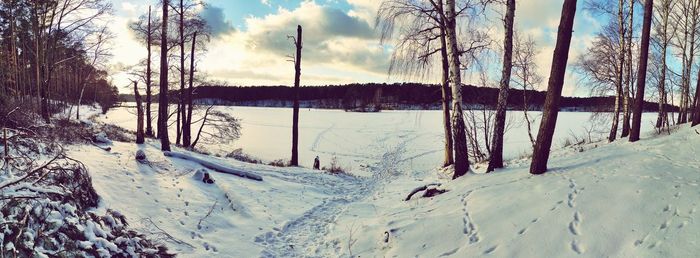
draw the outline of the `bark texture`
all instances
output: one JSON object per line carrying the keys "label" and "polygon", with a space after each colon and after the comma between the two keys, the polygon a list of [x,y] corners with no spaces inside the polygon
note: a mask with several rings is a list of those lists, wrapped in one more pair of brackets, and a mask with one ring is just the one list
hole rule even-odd
{"label": "bark texture", "polygon": [[152,38],[151,31],[152,33],[151,24],[151,6],[149,6],[148,22],[147,27],[147,57],[146,64],[147,62],[146,73],[146,103],[145,107],[146,119],[146,127],[145,134],[150,137],[154,136],[152,125],[151,110],[152,99],[151,83],[152,85],[151,77],[152,79],[151,61],[152,55],[151,48],[152,42]]}
{"label": "bark texture", "polygon": [[168,59],[167,61],[168,53],[167,37],[168,27],[168,10],[169,5],[168,0],[163,0],[163,17],[161,36],[161,45],[160,68],[160,83],[158,127],[158,132],[161,143],[161,149],[164,151],[170,151],[170,141],[168,135],[168,92]]}
{"label": "bark texture", "polygon": [[136,143],[139,144],[143,144],[145,140],[144,133],[144,111],[143,109],[141,96],[138,89],[138,85],[136,81],[134,81],[134,90],[137,112],[137,122],[136,139]]}
{"label": "bark texture", "polygon": [[460,63],[460,51],[457,39],[456,20],[455,0],[446,0],[445,16],[446,32],[448,55],[450,69],[450,84],[452,88],[452,98],[453,104],[452,117],[453,141],[455,152],[454,173],[453,180],[466,174],[469,170],[468,148],[462,106],[462,89]]}
{"label": "bark texture", "polygon": [[451,96],[449,80],[449,67],[448,54],[445,34],[444,33],[440,36],[441,42],[441,47],[442,79],[441,91],[442,95],[442,102],[445,144],[443,168],[454,164],[454,152],[452,136],[452,128],[450,120],[450,104]]}
{"label": "bark texture", "polygon": [[295,39],[296,53],[294,60],[295,62],[295,70],[294,93],[293,115],[292,144],[292,155],[290,163],[293,166],[298,166],[298,136],[299,130],[298,125],[299,121],[299,89],[301,70],[301,54],[303,41],[302,38],[302,27],[298,24],[297,31],[297,35]]}
{"label": "bark texture", "polygon": [[499,168],[503,168],[503,144],[508,103],[508,99],[511,77],[512,68],[513,64],[512,60],[513,44],[513,30],[515,11],[515,0],[507,0],[506,5],[507,10],[504,22],[505,35],[504,42],[504,53],[502,75],[500,83],[500,88],[496,110],[492,148],[489,164],[487,170],[488,173]]}
{"label": "bark texture", "polygon": [[638,141],[640,137],[641,119],[643,108],[645,86],[646,84],[647,68],[649,49],[650,35],[653,6],[653,0],[647,0],[644,4],[644,15],[642,33],[639,64],[637,80],[638,82],[637,87],[637,91],[634,105],[632,122],[630,136],[629,138],[630,142],[634,142]]}
{"label": "bark texture", "polygon": [[531,164],[530,173],[535,174],[541,174],[546,172],[551,145],[556,123],[567,64],[576,10],[576,0],[564,0],[556,44],[554,52],[547,93],[544,105],[544,109]]}

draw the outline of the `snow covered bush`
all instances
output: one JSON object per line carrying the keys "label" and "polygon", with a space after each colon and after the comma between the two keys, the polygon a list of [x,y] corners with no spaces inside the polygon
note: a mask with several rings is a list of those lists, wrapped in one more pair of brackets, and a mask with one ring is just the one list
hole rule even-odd
{"label": "snow covered bush", "polygon": [[0,257],[171,257],[166,248],[155,243],[142,234],[128,229],[126,219],[118,212],[108,209],[105,215],[98,215],[93,209],[97,207],[100,198],[93,187],[91,178],[85,166],[80,162],[64,155],[61,146],[56,143],[46,143],[41,140],[23,137],[14,137],[10,142],[10,162],[0,162],[2,169],[10,172],[0,179]]}

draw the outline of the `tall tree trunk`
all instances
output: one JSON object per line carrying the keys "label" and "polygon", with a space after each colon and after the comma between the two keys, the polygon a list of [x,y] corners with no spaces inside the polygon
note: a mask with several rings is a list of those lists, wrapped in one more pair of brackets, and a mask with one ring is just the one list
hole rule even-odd
{"label": "tall tree trunk", "polygon": [[[624,0],[618,0],[618,15],[619,51],[619,56],[618,54],[619,65],[616,77],[616,96],[611,129],[608,139],[609,142],[616,141],[619,124],[619,117],[621,106],[623,107],[622,110],[625,113],[627,112],[627,102],[628,96],[624,96],[628,93],[623,90],[623,76],[625,69],[625,59],[626,51],[625,36],[626,38],[623,12],[624,8]],[[624,117],[626,114],[623,114],[623,132],[624,130]]]}
{"label": "tall tree trunk", "polygon": [[136,143],[138,144],[142,144],[145,142],[144,131],[144,114],[141,97],[137,86],[137,81],[134,81],[134,89],[135,97],[137,112],[137,120]]}
{"label": "tall tree trunk", "polygon": [[[667,101],[666,100],[666,89],[665,84],[666,86],[667,60],[666,56],[667,52],[667,45],[662,45],[662,69],[660,77],[659,88],[659,107],[657,120],[656,125],[657,128],[661,128],[667,124],[667,113],[665,109]],[[666,30],[667,25],[664,25],[664,34]]]}
{"label": "tall tree trunk", "polygon": [[452,128],[450,120],[450,101],[449,66],[448,53],[444,29],[444,25],[441,31],[441,50],[442,76],[442,82],[441,87],[443,116],[445,144],[445,149],[443,167],[451,166],[454,162],[454,153],[452,135]]}
{"label": "tall tree trunk", "polygon": [[294,93],[293,115],[292,144],[292,154],[290,164],[292,166],[298,166],[298,152],[299,114],[299,89],[301,70],[301,56],[303,44],[302,35],[302,27],[298,24],[297,31],[297,35],[295,39],[296,53],[294,60],[295,60],[295,70]]}
{"label": "tall tree trunk", "polygon": [[158,122],[158,132],[161,142],[161,149],[164,151],[170,151],[170,141],[168,135],[168,81],[168,59],[167,61],[168,53],[167,35],[168,29],[168,12],[169,0],[163,0],[163,10],[161,38],[160,75],[159,111]]}
{"label": "tall tree trunk", "polygon": [[506,5],[507,10],[504,22],[505,35],[504,42],[504,54],[502,76],[500,83],[500,88],[496,110],[492,148],[491,155],[487,171],[490,172],[498,168],[503,168],[503,144],[508,103],[509,87],[511,77],[512,65],[513,37],[513,28],[516,4],[515,5],[515,0],[507,0]]}
{"label": "tall tree trunk", "polygon": [[637,91],[634,106],[632,124],[630,136],[629,138],[630,142],[635,142],[639,140],[641,127],[641,119],[643,110],[644,98],[644,94],[646,81],[649,47],[651,24],[653,8],[653,0],[647,0],[644,4],[644,14],[640,53],[637,81]]}
{"label": "tall tree trunk", "polygon": [[622,128],[621,137],[628,137],[630,129],[631,107],[631,96],[630,92],[632,81],[632,61],[633,63],[632,54],[632,40],[634,25],[634,0],[630,0],[629,5],[630,10],[628,23],[628,27],[626,35],[622,35],[622,38],[627,38],[626,40],[627,46],[624,48],[628,57],[626,62],[627,66],[627,70],[626,79],[623,88],[623,113],[623,124]]}
{"label": "tall tree trunk", "polygon": [[700,69],[698,72],[696,87],[695,98],[695,104],[693,107],[693,115],[692,126],[696,126],[696,125],[700,124],[700,101],[697,100],[700,98]]}
{"label": "tall tree trunk", "polygon": [[183,146],[187,148],[191,146],[191,129],[193,106],[193,96],[192,98],[193,90],[193,86],[195,66],[195,50],[197,35],[196,30],[193,35],[192,42],[191,54],[190,59],[190,65],[189,84],[188,88],[186,92],[187,109],[187,113],[184,120],[183,127]]}
{"label": "tall tree trunk", "polygon": [[[691,104],[690,93],[690,88],[692,72],[694,62],[695,50],[695,29],[693,29],[691,33],[691,39],[689,43],[690,45],[689,58],[687,70],[687,83],[686,90],[685,95],[686,93],[685,100],[686,98],[685,107],[685,111],[682,118],[683,122],[689,122],[693,118],[690,118],[692,110],[692,106],[694,103]],[[695,28],[695,22],[693,22],[692,28]]]}
{"label": "tall tree trunk", "polygon": [[154,136],[152,126],[151,110],[152,98],[151,86],[152,82],[151,80],[152,76],[151,63],[151,57],[152,55],[151,50],[152,40],[151,17],[151,6],[149,6],[148,22],[147,29],[147,56],[146,79],[146,103],[145,107],[146,119],[146,130],[145,134],[150,137]]}
{"label": "tall tree trunk", "polygon": [[559,109],[561,94],[563,86],[568,59],[571,40],[576,9],[577,0],[565,0],[563,5],[556,45],[555,47],[546,97],[544,105],[544,109],[531,164],[530,173],[535,174],[541,174],[546,172],[549,155]]}
{"label": "tall tree trunk", "polygon": [[185,124],[182,120],[185,116],[184,98],[185,80],[185,46],[184,23],[184,0],[180,0],[179,25],[179,37],[180,59],[180,89],[178,93],[179,99],[177,107],[178,107],[176,121],[176,127],[177,125],[176,134],[176,144],[180,144],[182,135],[181,124]]}
{"label": "tall tree trunk", "polygon": [[453,180],[466,174],[470,168],[468,154],[468,149],[462,105],[462,89],[460,63],[459,59],[461,55],[457,39],[456,19],[457,15],[455,8],[455,0],[446,0],[445,20],[448,56],[450,67],[450,84],[452,88],[452,98],[453,104],[452,118],[453,140],[455,151],[454,173]]}
{"label": "tall tree trunk", "polygon": [[662,10],[661,19],[661,50],[661,73],[659,81],[659,100],[658,115],[656,124],[656,128],[662,128],[669,125],[668,122],[668,115],[666,110],[667,100],[666,84],[667,68],[667,54],[669,42],[668,28],[669,26],[669,18],[672,6],[672,0],[663,0],[661,6]]}

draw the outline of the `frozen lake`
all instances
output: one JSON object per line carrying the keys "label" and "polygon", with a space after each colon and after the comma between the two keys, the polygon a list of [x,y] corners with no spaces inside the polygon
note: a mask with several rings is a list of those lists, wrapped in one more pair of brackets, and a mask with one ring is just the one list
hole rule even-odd
{"label": "frozen lake", "polygon": [[[300,109],[299,157],[301,166],[311,167],[316,156],[320,156],[321,166],[325,165],[333,156],[337,157],[341,164],[355,173],[362,174],[364,167],[381,161],[388,152],[401,155],[397,158],[414,172],[426,172],[439,166],[443,160],[444,135],[442,125],[442,113],[438,110],[385,111],[377,113],[359,113],[336,110],[312,109]],[[291,151],[291,140],[292,108],[223,107],[215,107],[240,119],[242,123],[242,136],[236,141],[228,145],[200,143],[200,146],[220,155],[241,147],[246,153],[266,161],[281,159],[289,160]],[[589,132],[594,141],[608,136],[610,121],[591,120],[592,113],[580,112],[561,112],[559,116],[552,148],[560,148],[566,140],[574,136],[588,138]],[[522,111],[509,111],[509,128],[505,135],[504,154],[506,160],[529,154],[531,148]],[[136,125],[134,111],[123,107],[110,110],[107,115],[101,117],[104,121],[122,126],[134,130]],[[653,123],[656,118],[656,113],[644,113],[641,131],[646,132],[653,130]],[[535,120],[532,124],[532,129],[535,136],[538,129],[541,112],[531,111],[528,115]],[[171,141],[175,137],[173,128],[170,135]],[[193,131],[199,127],[193,125]]]}

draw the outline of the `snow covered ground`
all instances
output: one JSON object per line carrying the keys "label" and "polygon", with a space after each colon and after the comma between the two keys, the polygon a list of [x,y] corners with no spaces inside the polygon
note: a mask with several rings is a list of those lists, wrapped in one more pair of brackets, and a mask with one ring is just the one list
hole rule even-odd
{"label": "snow covered ground", "polygon": [[[303,110],[301,117],[301,163],[307,167],[315,155],[322,155],[322,162],[335,154],[360,177],[330,175],[303,168],[278,168],[204,156],[199,157],[261,175],[263,182],[212,172],[217,184],[207,185],[191,177],[201,166],[193,162],[162,156],[155,140],[142,145],[115,142],[111,153],[91,146],[72,146],[70,155],[84,161],[92,173],[96,190],[104,198],[102,206],[122,211],[133,224],[145,231],[159,233],[172,249],[185,257],[221,256],[226,257],[465,257],[493,256],[504,257],[692,257],[699,252],[700,225],[695,223],[700,195],[700,161],[697,157],[700,137],[694,129],[683,127],[669,136],[646,135],[641,142],[594,143],[555,150],[550,161],[550,172],[539,177],[528,174],[529,160],[520,156],[519,146],[528,147],[529,142],[514,127],[506,138],[508,168],[489,174],[472,174],[451,182],[435,169],[442,160],[442,141],[439,111],[401,111],[372,114],[322,110]],[[287,109],[235,108],[231,112],[243,119],[243,137],[231,149],[241,147],[247,152],[269,160],[286,157],[289,147]],[[572,131],[585,126],[589,113],[562,113],[554,143],[559,143]],[[447,193],[431,198],[401,201],[414,187],[440,181]],[[129,128],[133,122],[126,111],[117,109],[98,119]],[[153,165],[136,163],[134,155],[138,149],[144,149]],[[646,132],[653,115],[645,115]]]}
{"label": "snow covered ground", "polygon": [[[362,168],[370,162],[380,158],[382,154],[392,149],[403,146],[404,156],[411,165],[411,170],[429,171],[439,166],[444,154],[444,135],[441,111],[385,111],[377,113],[360,113],[321,109],[300,109],[299,157],[301,166],[312,167],[314,158],[319,155],[323,167],[335,155],[344,166],[361,175],[368,176]],[[242,148],[244,152],[267,161],[290,158],[291,146],[292,109],[287,108],[229,107],[216,107],[221,111],[229,113],[242,120],[242,134],[240,139],[229,145],[201,145],[214,153],[226,154],[237,148]],[[591,120],[592,113],[584,112],[562,112],[559,117],[553,143],[555,148],[561,147],[565,141],[573,136],[588,138],[588,132],[593,128],[600,132],[592,132],[592,140],[607,137],[609,130],[609,123],[600,124]],[[531,147],[523,114],[519,111],[508,111],[509,124],[505,139],[504,158],[512,159],[531,154]],[[133,130],[136,128],[134,110],[126,108],[116,108],[109,111],[106,116],[101,116],[99,120]],[[642,124],[644,130],[652,130],[652,123],[656,121],[656,113],[645,113]],[[538,128],[541,112],[529,112],[529,117],[536,119],[532,125],[534,136]],[[170,133],[172,140],[175,134],[174,126]]]}

